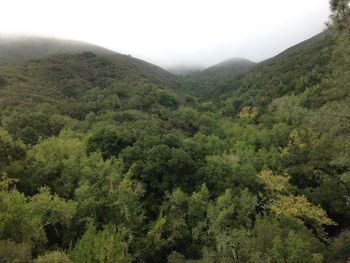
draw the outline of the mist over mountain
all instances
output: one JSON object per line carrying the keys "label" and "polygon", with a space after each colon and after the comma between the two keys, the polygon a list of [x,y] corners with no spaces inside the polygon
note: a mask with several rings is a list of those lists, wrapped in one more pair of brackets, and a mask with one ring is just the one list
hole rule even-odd
{"label": "mist over mountain", "polygon": [[30,36],[16,35],[18,36],[0,34],[0,65],[12,64],[18,62],[31,59],[35,59],[55,54],[65,53],[69,54],[85,52],[89,51],[95,53],[99,55],[110,55],[116,52],[94,45],[78,41],[58,39],[59,38],[51,38],[34,36]]}
{"label": "mist over mountain", "polygon": [[204,69],[204,67],[202,66],[181,65],[177,65],[179,66],[167,67],[166,70],[175,75],[182,76],[186,76],[191,75]]}
{"label": "mist over mountain", "polygon": [[190,66],[182,65],[170,68],[167,68],[168,71],[176,75],[184,76],[188,76],[190,75],[195,76],[198,78],[206,78],[206,77],[214,79],[223,78],[230,75],[233,77],[240,74],[245,73],[251,69],[256,63],[243,58],[232,58],[206,68],[202,66]]}

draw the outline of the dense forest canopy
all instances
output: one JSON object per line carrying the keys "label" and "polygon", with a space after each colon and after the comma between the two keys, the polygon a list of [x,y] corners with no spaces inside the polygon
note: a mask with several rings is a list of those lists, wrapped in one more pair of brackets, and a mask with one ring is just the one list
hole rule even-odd
{"label": "dense forest canopy", "polygon": [[330,6],[332,13],[327,31],[260,64],[243,61],[247,67],[237,73],[237,61],[184,77],[176,77],[154,66],[127,56],[86,52],[74,54],[58,54],[2,66],[0,72],[0,262],[82,262],[91,263],[98,262],[241,263],[245,262],[258,263],[344,263],[350,261],[350,13],[348,0],[332,0]]}

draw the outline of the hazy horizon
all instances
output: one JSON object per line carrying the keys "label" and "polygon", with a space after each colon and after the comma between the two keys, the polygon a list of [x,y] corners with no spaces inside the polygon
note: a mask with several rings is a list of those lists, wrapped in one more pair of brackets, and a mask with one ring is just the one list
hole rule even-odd
{"label": "hazy horizon", "polygon": [[245,58],[258,63],[279,53],[287,48],[305,40],[321,32],[326,28],[325,24],[330,14],[328,0],[290,1],[267,0],[267,1],[252,0],[248,2],[227,0],[207,1],[189,1],[181,0],[175,1],[153,0],[145,2],[136,0],[128,1],[91,0],[87,1],[78,0],[73,2],[68,0],[52,1],[37,0],[29,2],[22,0],[6,0],[2,3],[3,13],[0,19],[0,34],[52,37],[86,42],[151,62],[164,68],[189,67],[202,68],[211,66],[225,60],[236,57]]}

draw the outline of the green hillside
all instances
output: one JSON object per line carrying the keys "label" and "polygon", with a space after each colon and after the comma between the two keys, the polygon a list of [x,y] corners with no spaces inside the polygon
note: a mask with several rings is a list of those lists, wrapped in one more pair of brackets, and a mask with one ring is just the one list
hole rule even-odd
{"label": "green hillside", "polygon": [[[69,54],[53,54],[0,67],[0,262],[79,262],[229,263],[347,263],[350,255],[350,14],[347,1],[332,0],[333,17],[326,32],[287,50],[275,57],[256,65],[246,61],[230,61],[199,73],[204,76],[175,77],[155,66],[127,56],[87,51]],[[231,71],[237,63],[253,67],[247,72]]]}
{"label": "green hillside", "polygon": [[331,70],[329,66],[332,56],[334,45],[334,40],[330,32],[324,32],[323,34],[302,43],[283,52],[275,57],[261,63],[253,70],[247,74],[239,77],[232,81],[228,81],[218,86],[211,87],[210,92],[215,94],[220,98],[220,102],[225,101],[225,110],[229,112],[232,110],[231,114],[235,114],[244,106],[257,104],[261,106],[266,106],[274,99],[285,95],[298,94],[304,91],[308,87],[318,84]]}
{"label": "green hillside", "polygon": [[211,97],[220,86],[225,82],[230,81],[236,78],[244,75],[248,72],[252,70],[257,64],[253,62],[246,59],[240,58],[232,58],[212,66],[206,69],[200,71],[196,71],[191,74],[184,74],[179,78],[182,84],[182,88],[186,91],[194,95],[205,99]]}
{"label": "green hillside", "polygon": [[278,55],[265,61],[256,64],[246,60],[234,60],[232,64],[229,60],[207,69],[198,74],[183,79],[183,87],[190,91],[194,94],[204,99],[208,99],[213,97],[217,98],[216,102],[221,102],[229,97],[237,101],[231,103],[236,104],[243,100],[245,103],[260,94],[263,99],[278,97],[291,92],[300,92],[306,86],[317,81],[320,75],[325,74],[326,67],[331,57],[333,41],[326,30],[325,32],[292,47],[284,51]]}
{"label": "green hillside", "polygon": [[132,60],[118,60],[114,58],[99,56],[89,52],[79,54],[70,54],[55,55],[39,60],[33,60],[10,66],[0,68],[0,76],[2,81],[1,90],[1,107],[5,108],[12,105],[26,106],[32,106],[36,104],[45,102],[57,105],[64,103],[68,100],[73,100],[77,103],[81,102],[82,97],[88,92],[99,87],[101,90],[107,87],[117,80],[130,86],[127,91],[134,92],[140,92],[148,84],[160,89],[167,89],[169,92],[176,93],[176,85],[168,87],[168,82],[163,82],[155,75],[146,73],[147,70],[140,70],[138,66],[134,64]]}
{"label": "green hillside", "polygon": [[41,37],[19,36],[16,37],[12,36],[0,35],[0,66],[8,65],[34,59],[38,59],[57,54],[74,54],[86,52],[91,52],[97,55],[107,57],[112,59],[119,64],[125,64],[129,67],[133,67],[152,78],[165,82],[170,86],[177,87],[174,77],[169,73],[162,69],[154,65],[128,55],[124,55],[98,46],[83,42]]}
{"label": "green hillside", "polygon": [[253,62],[246,59],[238,58],[234,58],[227,60],[215,65],[208,68],[192,75],[192,78],[196,80],[206,82],[213,83],[227,79],[231,79],[239,75],[241,75],[251,70],[257,64]]}

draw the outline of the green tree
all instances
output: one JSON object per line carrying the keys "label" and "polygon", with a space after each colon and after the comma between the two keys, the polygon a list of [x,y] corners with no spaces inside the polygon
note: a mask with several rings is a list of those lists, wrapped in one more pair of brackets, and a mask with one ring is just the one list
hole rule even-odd
{"label": "green tree", "polygon": [[50,251],[52,252],[48,252],[43,255],[40,256],[33,261],[35,263],[72,263],[72,262],[68,256],[68,255],[61,251]]}
{"label": "green tree", "polygon": [[10,240],[19,244],[24,243],[31,245],[33,247],[39,247],[47,242],[47,234],[46,230],[51,226],[52,227],[67,226],[70,222],[76,211],[76,204],[72,201],[67,201],[58,197],[57,195],[52,195],[47,188],[40,189],[39,193],[31,197],[27,197],[23,194],[14,189],[10,189],[6,181],[2,181],[0,195],[0,240]]}
{"label": "green tree", "polygon": [[11,164],[11,162],[22,159],[25,157],[26,151],[24,144],[19,141],[17,141],[12,138],[7,131],[0,127],[0,172],[7,166]]}
{"label": "green tree", "polygon": [[87,152],[90,153],[97,151],[100,151],[104,159],[117,156],[121,151],[128,146],[133,144],[134,140],[132,133],[129,131],[121,131],[111,126],[107,126],[109,127],[104,127],[95,131],[88,139],[87,144]]}
{"label": "green tree", "polygon": [[271,258],[273,263],[298,263],[323,262],[319,255],[310,253],[309,250],[308,244],[305,242],[292,231],[290,231],[286,239],[283,242],[280,237],[276,237],[273,241],[273,246],[270,252]]}
{"label": "green tree", "polygon": [[123,241],[123,234],[116,230],[114,226],[110,225],[106,225],[102,231],[96,231],[95,226],[89,225],[86,231],[79,241],[78,240],[75,246],[70,254],[74,262],[91,263],[124,263],[131,262],[131,256],[127,253],[128,248],[128,244]]}

